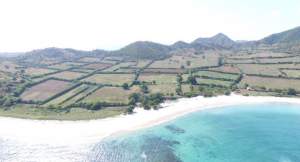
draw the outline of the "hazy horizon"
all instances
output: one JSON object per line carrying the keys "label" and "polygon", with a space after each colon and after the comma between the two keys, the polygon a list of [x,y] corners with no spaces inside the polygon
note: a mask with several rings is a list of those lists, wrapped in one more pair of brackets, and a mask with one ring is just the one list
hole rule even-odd
{"label": "hazy horizon", "polygon": [[87,1],[79,0],[70,1],[66,0],[31,0],[25,1],[11,0],[11,1],[0,1],[0,18],[1,22],[0,35],[0,52],[24,52],[32,50],[50,47],[67,48],[72,48],[80,50],[91,50],[95,49],[114,50],[121,48],[130,43],[137,41],[150,41],[168,45],[178,41],[190,42],[199,37],[209,37],[222,32],[234,40],[258,40],[271,34],[280,32],[294,28],[300,25],[294,18],[300,16],[300,1],[292,0],[287,3],[279,0],[267,1],[262,2],[258,0],[248,1],[226,0],[217,0],[213,1],[203,0],[169,0],[163,1],[155,0],[151,1],[141,0],[129,0],[125,1],[117,0],[106,1],[88,0]]}

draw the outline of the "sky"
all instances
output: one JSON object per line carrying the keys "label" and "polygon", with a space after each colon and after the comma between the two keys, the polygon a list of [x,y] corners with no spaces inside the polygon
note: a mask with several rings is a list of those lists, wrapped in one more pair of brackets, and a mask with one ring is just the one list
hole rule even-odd
{"label": "sky", "polygon": [[18,52],[49,47],[72,48],[84,50],[102,49],[111,50],[118,49],[128,44],[139,40],[144,41],[152,41],[164,44],[171,44],[179,40],[190,42],[199,37],[209,37],[219,33],[224,33],[234,40],[258,40],[270,34],[279,32],[300,26],[300,0],[0,0],[0,52]]}

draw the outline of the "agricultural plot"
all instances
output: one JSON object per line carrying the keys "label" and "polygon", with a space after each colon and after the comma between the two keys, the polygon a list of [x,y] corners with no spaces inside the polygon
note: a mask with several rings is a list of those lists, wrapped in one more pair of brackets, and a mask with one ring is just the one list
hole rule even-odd
{"label": "agricultural plot", "polygon": [[131,65],[130,67],[135,68],[143,68],[150,63],[151,63],[151,60],[138,60],[135,65]]}
{"label": "agricultural plot", "polygon": [[285,53],[281,53],[265,52],[258,52],[260,53],[247,54],[249,53],[237,54],[233,56],[227,58],[238,59],[245,59],[260,58],[265,58],[280,57],[288,57],[292,55]]}
{"label": "agricultural plot", "polygon": [[87,103],[91,103],[102,102],[118,104],[128,104],[129,100],[128,99],[129,95],[133,93],[138,92],[140,91],[139,87],[133,87],[129,90],[125,90],[121,87],[104,87],[102,88],[101,88],[96,91],[82,100],[82,102]]}
{"label": "agricultural plot", "polygon": [[286,68],[290,69],[295,68],[295,69],[300,68],[300,64],[238,64],[237,67],[241,69],[241,71],[247,74],[267,75],[272,76],[278,76],[285,75],[280,72],[280,69],[286,69]]}
{"label": "agricultural plot", "polygon": [[84,91],[89,88],[89,86],[85,84],[83,84],[79,86],[60,96],[50,101],[43,105],[47,106],[54,105],[59,105],[66,101],[67,100],[68,100],[74,96]]}
{"label": "agricultural plot", "polygon": [[81,62],[85,62],[87,63],[94,62],[99,62],[103,59],[102,58],[94,57],[84,57],[82,58],[81,58],[77,61]]}
{"label": "agricultural plot", "polygon": [[125,68],[136,64],[136,62],[124,62],[120,63],[116,65],[110,67],[102,71],[107,72],[112,72],[116,71],[121,68],[125,67]]}
{"label": "agricultural plot", "polygon": [[294,70],[288,69],[290,70],[283,70],[281,71],[287,75],[287,77],[300,78],[300,70]]}
{"label": "agricultural plot", "polygon": [[91,76],[82,80],[83,81],[95,83],[100,84],[106,84],[119,85],[123,85],[121,84],[126,83],[130,84],[134,79],[134,74],[95,74]]}
{"label": "agricultural plot", "polygon": [[157,84],[153,85],[148,85],[149,92],[152,93],[160,93],[167,96],[171,96],[171,94],[176,95],[176,84]]}
{"label": "agricultural plot", "polygon": [[62,72],[56,73],[52,75],[47,76],[47,77],[51,77],[60,79],[73,80],[81,77],[86,74],[84,73],[76,72],[68,71],[64,71]]}
{"label": "agricultural plot", "polygon": [[155,84],[175,84],[177,83],[176,79],[176,75],[174,74],[153,74],[143,73],[142,75],[141,73],[138,79],[139,81],[144,82],[151,83],[155,82]]}
{"label": "agricultural plot", "polygon": [[193,75],[201,77],[217,78],[224,79],[233,80],[237,80],[239,76],[239,75],[234,74],[222,73],[210,71],[198,71],[194,73],[193,74]]}
{"label": "agricultural plot", "polygon": [[25,71],[25,75],[33,76],[37,76],[44,75],[57,71],[52,69],[41,68],[29,67],[30,68],[26,68]]}
{"label": "agricultural plot", "polygon": [[275,76],[279,76],[283,74],[279,71],[279,70],[278,66],[267,65],[263,64],[240,64],[236,66],[241,69],[242,72],[248,74],[264,75]]}
{"label": "agricultural plot", "polygon": [[34,86],[27,89],[20,95],[21,99],[25,101],[43,101],[65,90],[71,86],[71,83],[64,81],[52,80],[48,80],[46,81]]}
{"label": "agricultural plot", "polygon": [[260,63],[299,63],[300,61],[300,57],[288,57],[286,58],[269,58],[259,59]]}
{"label": "agricultural plot", "polygon": [[209,70],[217,71],[227,73],[236,73],[236,74],[240,73],[240,69],[238,68],[234,65],[225,65],[220,67],[214,68],[209,68]]}
{"label": "agricultural plot", "polygon": [[148,73],[172,73],[176,74],[183,73],[188,70],[184,69],[179,69],[163,68],[147,68],[143,70],[143,72]]}
{"label": "agricultural plot", "polygon": [[114,72],[125,73],[134,73],[140,69],[132,68],[120,68],[118,69]]}
{"label": "agricultural plot", "polygon": [[214,55],[200,55],[184,56],[180,56],[176,55],[164,60],[162,60],[156,61],[149,66],[149,68],[194,68],[212,66],[217,66],[219,63],[219,57]]}
{"label": "agricultural plot", "polygon": [[300,90],[300,80],[292,79],[274,78],[261,77],[251,76],[245,76],[240,83],[240,86],[245,86],[243,85],[247,84],[251,87],[262,87],[274,89],[284,89],[293,88],[297,90]]}
{"label": "agricultural plot", "polygon": [[112,66],[114,64],[106,63],[92,63],[94,64],[90,64],[83,67],[85,69],[86,69],[101,70]]}
{"label": "agricultural plot", "polygon": [[98,89],[98,86],[95,86],[89,85],[87,89],[86,89],[80,93],[79,93],[68,100],[63,102],[61,105],[65,107],[66,106],[68,106],[77,102],[83,99],[88,96],[88,95],[92,93],[97,89]]}
{"label": "agricultural plot", "polygon": [[18,65],[13,63],[13,62],[6,61],[2,61],[1,63],[0,61],[0,71],[13,73],[17,71],[17,69]]}
{"label": "agricultural plot", "polygon": [[0,82],[7,81],[11,79],[12,78],[5,73],[0,71]]}
{"label": "agricultural plot", "polygon": [[238,64],[241,63],[239,64],[246,63],[260,63],[260,59],[240,59],[242,60],[236,59],[227,59],[226,58],[225,63],[230,64]]}
{"label": "agricultural plot", "polygon": [[201,84],[208,85],[217,85],[222,86],[229,87],[231,86],[233,82],[220,80],[211,79],[201,78],[197,78],[196,81],[197,79],[197,83],[201,85]]}
{"label": "agricultural plot", "polygon": [[70,68],[73,67],[69,65],[64,63],[60,63],[62,64],[55,64],[48,67],[51,68],[59,70],[65,70]]}

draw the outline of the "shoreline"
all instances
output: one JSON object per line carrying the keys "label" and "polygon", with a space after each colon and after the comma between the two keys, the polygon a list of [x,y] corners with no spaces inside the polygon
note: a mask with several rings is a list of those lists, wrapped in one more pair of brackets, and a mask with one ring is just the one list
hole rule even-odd
{"label": "shoreline", "polygon": [[23,143],[29,143],[59,145],[74,145],[98,142],[107,137],[121,134],[133,131],[150,127],[164,123],[193,112],[216,108],[233,105],[263,103],[272,102],[283,103],[300,104],[300,99],[294,98],[271,97],[265,96],[261,97],[255,96],[242,96],[233,94],[229,96],[221,96],[209,98],[205,98],[201,96],[190,98],[183,98],[173,101],[167,101],[160,105],[164,108],[157,110],[144,110],[140,108],[136,108],[134,114],[130,115],[123,115],[102,119],[82,121],[70,121],[48,120],[42,120],[22,119],[7,117],[0,117],[0,139],[7,139],[17,141]]}

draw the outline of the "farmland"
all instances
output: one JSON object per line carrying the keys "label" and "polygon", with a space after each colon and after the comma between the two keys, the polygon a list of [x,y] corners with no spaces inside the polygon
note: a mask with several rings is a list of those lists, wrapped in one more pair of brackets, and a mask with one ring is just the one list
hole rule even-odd
{"label": "farmland", "polygon": [[56,73],[48,76],[49,77],[57,78],[61,79],[72,80],[76,79],[86,74],[78,72],[67,71],[63,71],[63,72]]}
{"label": "farmland", "polygon": [[124,83],[131,83],[133,81],[134,77],[134,75],[132,74],[95,74],[91,76],[82,80],[82,81],[95,83],[100,84],[107,84],[118,85],[122,85]]}
{"label": "farmland", "polygon": [[139,92],[139,88],[138,87],[134,87],[129,90],[125,90],[119,87],[104,87],[99,89],[84,99],[82,102],[90,103],[101,102],[111,103],[124,104],[128,104],[128,98],[130,94],[135,92]]}
{"label": "farmland", "polygon": [[20,96],[22,100],[27,101],[43,101],[57,94],[70,87],[72,85],[68,82],[55,80],[48,80],[46,81],[41,83],[27,89],[26,89],[24,93]]}
{"label": "farmland", "polygon": [[232,92],[243,95],[300,97],[300,55],[279,51],[243,51],[182,49],[173,51],[163,56],[151,57],[129,57],[122,55],[105,54],[97,55],[85,55],[78,57],[58,59],[59,54],[54,58],[31,58],[11,60],[0,60],[0,103],[8,112],[0,110],[0,115],[23,117],[28,117],[46,119],[89,119],[100,118],[123,113],[132,103],[129,96],[139,95],[139,104],[152,103],[146,100],[154,96],[160,96],[164,99],[172,99],[202,95],[206,97],[228,94]]}

